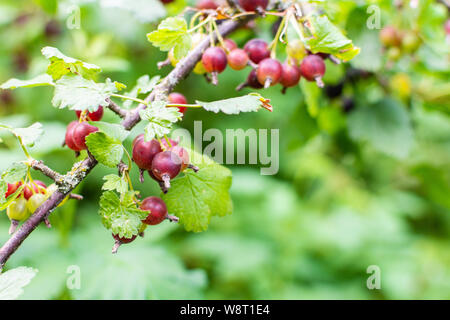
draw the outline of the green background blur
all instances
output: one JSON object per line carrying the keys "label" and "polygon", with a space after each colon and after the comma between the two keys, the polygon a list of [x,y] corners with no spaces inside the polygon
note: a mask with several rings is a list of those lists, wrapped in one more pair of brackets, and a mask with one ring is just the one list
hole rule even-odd
{"label": "green background blur", "polygon": [[[337,66],[327,62],[326,90],[318,90],[306,82],[281,94],[279,85],[260,93],[271,100],[274,110],[231,116],[189,109],[179,126],[192,130],[194,120],[203,120],[203,128],[236,129],[263,128],[280,130],[280,170],[276,176],[261,176],[258,166],[229,166],[233,172],[232,194],[234,210],[232,215],[213,219],[208,230],[202,233],[187,233],[182,227],[166,222],[148,229],[144,238],[122,247],[116,256],[110,253],[113,242],[110,232],[103,228],[97,211],[103,176],[113,171],[99,165],[75,192],[85,195],[83,202],[70,201],[51,215],[52,229],[39,226],[7,263],[8,269],[22,265],[38,268],[39,272],[20,298],[28,299],[402,299],[450,299],[450,127],[449,44],[443,25],[449,15],[445,7],[437,2],[424,0],[418,9],[410,9],[406,0],[403,9],[394,8],[389,1],[328,1],[323,6],[325,12],[363,51],[352,63]],[[156,63],[167,58],[146,40],[146,34],[157,26],[156,8],[143,8],[144,1],[118,1],[122,8],[110,8],[107,1],[0,1],[0,83],[12,77],[26,79],[45,71],[46,63],[39,50],[46,45],[57,47],[65,54],[102,66],[102,75],[133,87],[137,78],[144,74],[166,75],[172,67],[157,70]],[[0,93],[0,122],[20,127],[38,121],[44,124],[45,135],[32,150],[32,155],[60,172],[67,172],[75,161],[73,152],[61,147],[66,125],[76,117],[72,111],[55,109],[51,106],[52,88],[33,88]],[[423,41],[421,48],[412,55],[405,54],[395,63],[388,61],[378,40],[378,30],[369,30],[365,24],[369,16],[367,9],[371,3],[381,7],[381,26],[392,24],[404,30],[416,29]],[[234,88],[245,79],[249,70],[235,71],[228,69],[219,76],[219,87],[212,86],[201,76],[192,74],[176,88],[190,100],[212,101],[241,95],[252,91],[235,92]],[[13,137],[1,132],[0,165],[2,170],[14,161],[25,158]],[[232,37],[241,47],[253,36],[271,40],[273,17],[257,23],[254,29],[239,30]],[[72,265],[80,266],[81,290],[67,290],[67,268]],[[369,290],[366,285],[369,265],[377,265],[381,271],[381,290]],[[81,9],[81,29],[70,30],[65,26],[73,3]],[[144,196],[160,194],[156,184],[149,179],[141,186],[134,171],[134,183]],[[7,240],[8,220],[3,211],[0,215],[0,243]],[[187,3],[179,0],[167,7],[170,15],[178,13]],[[361,76],[352,76],[350,66],[372,72]],[[116,115],[106,110],[104,120],[118,122]],[[130,140],[143,130],[138,125],[130,136]],[[284,46],[280,44],[280,59],[284,59]],[[33,177],[50,182],[36,172]]]}

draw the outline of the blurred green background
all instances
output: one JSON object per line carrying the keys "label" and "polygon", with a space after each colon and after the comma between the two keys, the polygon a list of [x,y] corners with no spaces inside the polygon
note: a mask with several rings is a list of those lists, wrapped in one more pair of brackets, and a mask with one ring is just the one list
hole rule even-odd
{"label": "blurred green background", "polygon": [[[39,226],[7,263],[8,269],[22,265],[38,268],[39,272],[20,298],[27,299],[405,299],[450,299],[450,96],[449,41],[443,26],[449,15],[445,6],[437,1],[424,0],[414,9],[405,0],[402,8],[395,7],[390,1],[328,1],[320,5],[328,15],[361,49],[361,55],[349,63],[338,65],[327,62],[324,91],[304,82],[282,94],[278,85],[260,93],[270,99],[275,110],[231,116],[189,109],[179,126],[192,130],[194,120],[203,120],[203,129],[263,128],[280,130],[280,170],[276,176],[261,176],[258,166],[229,166],[233,172],[232,194],[234,209],[232,216],[213,219],[207,232],[189,234],[180,226],[167,223],[148,229],[144,238],[122,247],[117,255],[110,254],[113,241],[109,232],[103,228],[97,211],[103,176],[112,170],[99,165],[76,191],[87,198],[82,202],[70,201],[51,215],[52,229]],[[166,75],[172,67],[157,70],[156,63],[167,58],[146,40],[146,34],[154,29],[165,10],[154,1],[92,1],[0,0],[0,83],[12,77],[27,79],[45,71],[46,63],[39,50],[46,45],[57,47],[65,54],[101,66],[105,77],[133,86],[140,75]],[[32,155],[60,172],[66,172],[75,161],[73,152],[61,147],[66,125],[76,117],[72,111],[55,109],[51,106],[52,88],[36,88],[0,92],[0,122],[23,127],[37,121],[44,123],[45,135],[32,150]],[[367,29],[368,6],[376,4],[380,11],[381,26],[394,25],[403,30],[416,30],[423,43],[414,54],[404,54],[396,61],[389,61],[378,39],[379,29]],[[212,86],[201,76],[192,74],[176,88],[192,102],[218,100],[252,92],[246,89],[239,93],[233,89],[246,78],[249,68],[238,72],[229,69],[219,76],[219,87]],[[231,36],[241,47],[254,36],[270,40],[275,19],[267,18],[252,29],[241,29]],[[3,171],[13,161],[25,158],[14,138],[1,132],[0,166]],[[81,290],[67,290],[67,267],[78,265],[81,271]],[[369,290],[366,285],[369,265],[379,266],[381,271],[381,290]],[[160,194],[156,184],[149,179],[141,186],[134,171],[135,185],[144,196]],[[8,220],[3,211],[0,216],[0,243],[7,241]],[[66,23],[79,7],[81,29],[69,29]],[[165,8],[169,15],[177,14],[188,4],[178,0]],[[105,121],[119,122],[115,115],[106,110]],[[130,140],[143,129],[138,125],[133,131]],[[284,59],[284,45],[280,45],[280,59]],[[50,182],[36,172],[33,177]]]}

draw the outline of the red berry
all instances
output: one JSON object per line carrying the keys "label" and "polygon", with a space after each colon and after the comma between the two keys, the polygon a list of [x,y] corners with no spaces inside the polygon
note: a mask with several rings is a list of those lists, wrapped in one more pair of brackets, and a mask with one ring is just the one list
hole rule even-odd
{"label": "red berry", "polygon": [[379,34],[380,40],[383,45],[387,47],[395,46],[399,46],[401,43],[401,36],[396,28],[392,26],[387,26],[381,30]]}
{"label": "red berry", "polygon": [[260,89],[264,87],[261,83],[260,84],[257,78],[257,74],[255,69],[253,69],[249,74],[246,82],[249,87],[256,89]]}
{"label": "red berry", "polygon": [[[97,110],[97,111],[92,112],[88,112],[86,116],[88,121],[99,121],[101,120],[103,116],[104,110],[102,106],[99,106]],[[78,110],[76,110],[76,114],[79,120],[82,111]]]}
{"label": "red berry", "polygon": [[247,54],[244,50],[238,48],[233,50],[229,53],[227,57],[228,63],[232,69],[236,70],[240,70],[246,67],[248,63],[249,59],[248,55]]}
{"label": "red berry", "polygon": [[47,186],[43,182],[38,180],[34,180],[33,183],[29,183],[25,186],[23,191],[24,197],[27,201],[33,194],[37,193],[40,193],[45,194]]}
{"label": "red berry", "polygon": [[142,138],[136,137],[136,141],[133,147],[132,156],[134,161],[140,169],[147,170],[151,170],[152,166],[152,163],[154,156],[162,151],[160,144],[158,140],[154,139],[150,141],[146,142],[142,133]]}
{"label": "red berry", "polygon": [[227,57],[224,50],[222,48],[218,47],[210,47],[204,51],[202,58],[202,62],[207,72],[215,72],[220,73],[225,70],[227,63]]}
{"label": "red berry", "polygon": [[224,39],[224,46],[227,50],[227,52],[230,52],[237,48],[237,46],[236,42],[231,39],[227,38],[228,39]]}
{"label": "red berry", "polygon": [[[184,95],[174,92],[170,94],[169,95],[168,97],[169,103],[176,104],[187,104],[187,100]],[[184,114],[187,108],[185,107],[178,107],[179,111]]]}
{"label": "red berry", "polygon": [[450,19],[448,19],[445,23],[445,30],[448,36],[449,34],[450,36]]}
{"label": "red berry", "polygon": [[270,51],[268,50],[268,46],[266,42],[264,40],[258,39],[252,39],[245,44],[244,49],[247,53],[249,57],[250,60],[257,64],[264,59],[270,57]]}
{"label": "red berry", "polygon": [[165,5],[173,2],[174,1],[176,0],[160,0],[164,5],[165,3]]}
{"label": "red berry", "polygon": [[139,134],[139,135],[135,137],[132,143],[132,147],[134,147],[134,146],[137,142],[138,141],[142,139],[144,139],[144,134]]}
{"label": "red berry", "polygon": [[118,235],[114,235],[113,233],[113,237],[116,241],[120,241],[122,244],[126,244],[131,242],[135,240],[136,239],[136,235],[134,235],[130,238],[120,237]]}
{"label": "red berry", "polygon": [[300,79],[301,75],[300,70],[296,65],[292,65],[288,63],[284,63],[282,66],[282,76],[280,81],[283,86],[287,88],[290,87],[297,85]]}
{"label": "red berry", "polygon": [[99,131],[97,127],[93,126],[86,122],[82,122],[77,124],[76,124],[73,129],[73,141],[78,149],[81,150],[87,149],[86,142],[85,140],[88,135],[97,131]]}
{"label": "red berry", "polygon": [[256,73],[257,74],[257,78],[260,84],[264,85],[265,88],[272,86],[279,82],[281,78],[282,74],[282,67],[279,61],[275,59],[270,58],[266,58],[259,63]]}
{"label": "red berry", "polygon": [[[172,139],[168,138],[163,138],[165,139],[161,139],[161,143],[163,147],[163,148],[167,149],[174,146],[178,145],[178,142]],[[170,142],[170,146],[169,144]]]}
{"label": "red berry", "polygon": [[11,195],[16,192],[18,188],[22,185],[22,182],[20,181],[12,184],[10,184],[8,182],[7,189],[7,190],[5,194],[5,198],[9,197]]}
{"label": "red berry", "polygon": [[244,10],[249,11],[256,11],[258,7],[259,8],[264,10],[267,7],[269,0],[239,0],[239,4]]}
{"label": "red berry", "polygon": [[75,126],[80,122],[76,121],[72,121],[67,127],[65,138],[65,144],[72,150],[76,151],[80,151],[83,149],[80,149],[76,146],[74,141],[73,138],[73,130]]}
{"label": "red berry", "polygon": [[180,159],[178,155],[170,151],[161,152],[154,156],[152,163],[152,172],[154,177],[159,181],[163,181],[166,189],[170,189],[170,180],[177,176],[180,173],[181,169],[182,160]]}
{"label": "red berry", "polygon": [[218,8],[218,4],[213,0],[199,0],[196,5],[196,8],[202,10],[208,10],[206,9],[214,10]]}
{"label": "red berry", "polygon": [[184,171],[188,166],[190,161],[188,152],[182,147],[177,145],[176,145],[172,147],[167,150],[170,151],[174,153],[178,156],[181,161],[181,171]]}
{"label": "red berry", "polygon": [[323,87],[323,83],[321,80],[322,76],[325,74],[326,68],[325,64],[323,60],[320,56],[316,55],[309,55],[302,60],[300,67],[301,75],[309,81],[316,81],[320,87]]}
{"label": "red berry", "polygon": [[166,218],[168,213],[167,208],[165,202],[161,199],[155,196],[151,196],[144,199],[139,207],[142,209],[150,212],[146,218],[142,222],[148,225],[156,225],[162,222]]}

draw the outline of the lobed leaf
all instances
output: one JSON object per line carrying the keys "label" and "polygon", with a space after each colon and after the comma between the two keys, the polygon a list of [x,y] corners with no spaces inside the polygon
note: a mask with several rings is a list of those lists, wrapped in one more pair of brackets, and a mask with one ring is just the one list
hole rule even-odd
{"label": "lobed leaf", "polygon": [[267,108],[265,101],[268,101],[260,95],[256,93],[252,93],[245,96],[226,99],[216,101],[212,102],[208,102],[196,101],[196,103],[202,106],[205,110],[215,112],[215,113],[222,112],[228,114],[238,114],[241,112],[253,112],[257,111],[262,107]]}
{"label": "lobed leaf", "polygon": [[86,144],[89,150],[99,163],[112,168],[116,167],[120,162],[123,156],[124,150],[121,141],[117,139],[111,137],[102,132],[99,131],[94,133],[89,134],[86,138]]}
{"label": "lobed leaf", "polygon": [[14,78],[10,79],[4,83],[0,86],[1,89],[6,89],[27,88],[41,86],[47,86],[54,85],[53,81],[51,76],[47,74],[42,74],[28,80],[22,80]]}

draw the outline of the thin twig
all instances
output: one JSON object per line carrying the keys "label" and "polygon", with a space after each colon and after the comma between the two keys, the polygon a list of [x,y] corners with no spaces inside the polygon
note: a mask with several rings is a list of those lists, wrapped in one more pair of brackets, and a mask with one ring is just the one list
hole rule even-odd
{"label": "thin twig", "polygon": [[56,182],[61,181],[63,176],[57,172],[53,170],[44,164],[43,161],[37,160],[32,160],[30,164],[33,169],[40,171],[45,175]]}
{"label": "thin twig", "polygon": [[109,103],[108,108],[119,116],[119,117],[124,118],[125,118],[128,112],[128,110],[122,108],[114,102],[109,98],[105,100]]}

